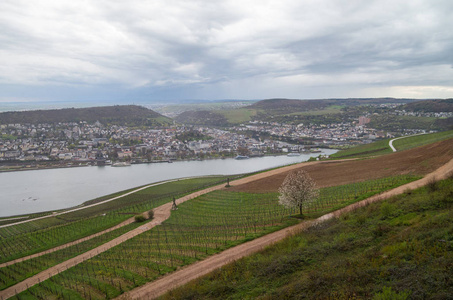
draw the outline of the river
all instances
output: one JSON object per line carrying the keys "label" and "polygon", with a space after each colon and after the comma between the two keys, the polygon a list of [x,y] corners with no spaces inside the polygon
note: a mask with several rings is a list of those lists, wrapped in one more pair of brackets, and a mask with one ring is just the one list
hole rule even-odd
{"label": "river", "polygon": [[68,208],[98,197],[147,184],[177,178],[208,175],[228,175],[252,172],[305,161],[311,156],[317,156],[321,154],[329,155],[337,151],[323,148],[322,153],[300,155],[291,157],[285,156],[271,156],[246,159],[247,160],[221,159],[198,161],[182,161],[171,163],[138,164],[127,167],[114,168],[110,166],[98,167],[84,167],[8,172],[0,173],[0,217],[17,215]]}

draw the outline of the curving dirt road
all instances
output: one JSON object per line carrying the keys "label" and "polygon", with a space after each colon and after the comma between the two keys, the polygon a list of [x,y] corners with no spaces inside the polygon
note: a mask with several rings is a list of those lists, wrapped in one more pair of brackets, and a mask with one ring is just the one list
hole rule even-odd
{"label": "curving dirt road", "polygon": [[[36,284],[60,273],[69,268],[74,266],[99,254],[142,233],[151,229],[169,218],[171,212],[172,202],[170,202],[154,209],[154,217],[153,221],[130,231],[100,246],[50,268],[35,275],[23,281],[0,292],[0,299],[7,299],[23,291]],[[257,174],[230,182],[230,184],[237,185],[243,184],[254,181],[267,176],[278,174],[281,172],[286,172],[293,169],[299,168],[301,164],[297,164]],[[176,200],[176,204],[179,204],[207,193],[224,188],[224,184],[222,184],[199,191],[185,196]],[[307,165],[320,163],[320,162],[303,163]]]}
{"label": "curving dirt road", "polygon": [[395,152],[398,150],[393,146],[393,142],[396,140],[402,139],[403,138],[412,137],[414,136],[428,134],[426,133],[419,133],[421,134],[416,134],[412,135],[404,136],[396,138],[393,139],[389,141],[389,147],[393,150],[391,151]]}
{"label": "curving dirt road", "polygon": [[289,236],[325,221],[336,217],[372,203],[403,193],[408,190],[415,189],[425,185],[431,180],[437,180],[444,179],[453,174],[453,158],[449,162],[421,179],[369,198],[320,217],[317,219],[304,222],[264,236],[214,255],[204,260],[185,267],[177,271],[124,294],[117,298],[122,299],[152,299],[162,295],[168,291],[187,283],[235,260],[259,251],[268,246]]}

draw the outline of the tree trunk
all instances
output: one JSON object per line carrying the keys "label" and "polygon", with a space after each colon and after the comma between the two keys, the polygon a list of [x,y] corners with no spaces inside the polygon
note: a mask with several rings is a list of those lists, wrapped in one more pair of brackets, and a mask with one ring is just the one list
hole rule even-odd
{"label": "tree trunk", "polygon": [[302,205],[299,205],[300,213],[301,216],[302,214]]}

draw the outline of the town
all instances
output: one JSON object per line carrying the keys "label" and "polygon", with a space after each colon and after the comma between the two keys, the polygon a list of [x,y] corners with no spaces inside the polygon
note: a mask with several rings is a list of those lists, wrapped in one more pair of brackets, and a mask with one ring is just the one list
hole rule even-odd
{"label": "town", "polygon": [[[0,124],[1,133],[0,146],[0,162],[70,162],[76,165],[104,162],[124,162],[141,163],[180,160],[233,157],[237,155],[250,156],[274,155],[294,152],[311,151],[316,147],[338,148],[358,144],[369,143],[376,139],[392,137],[397,133],[389,133],[368,128],[369,118],[361,115],[356,121],[331,124],[306,124],[290,125],[273,122],[253,121],[229,128],[226,130],[196,126],[174,125],[159,129],[139,129],[116,125],[106,126],[97,121],[92,125],[84,121],[53,124]],[[410,132],[399,133],[400,135],[419,132],[423,130],[414,130]]]}

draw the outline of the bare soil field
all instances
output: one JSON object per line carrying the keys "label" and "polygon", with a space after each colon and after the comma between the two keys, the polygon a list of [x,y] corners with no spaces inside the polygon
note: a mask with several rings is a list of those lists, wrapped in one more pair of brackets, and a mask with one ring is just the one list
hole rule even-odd
{"label": "bare soil field", "polygon": [[[370,159],[362,160],[332,161],[324,161],[318,164],[309,164],[301,165],[298,169],[306,170],[316,182],[319,187],[324,187],[340,185],[356,182],[404,174],[424,175],[430,173],[449,161],[453,156],[453,139],[450,139],[425,146]],[[289,172],[287,171],[263,178],[255,181],[240,185],[233,186],[228,190],[235,191],[258,193],[276,192]]]}

